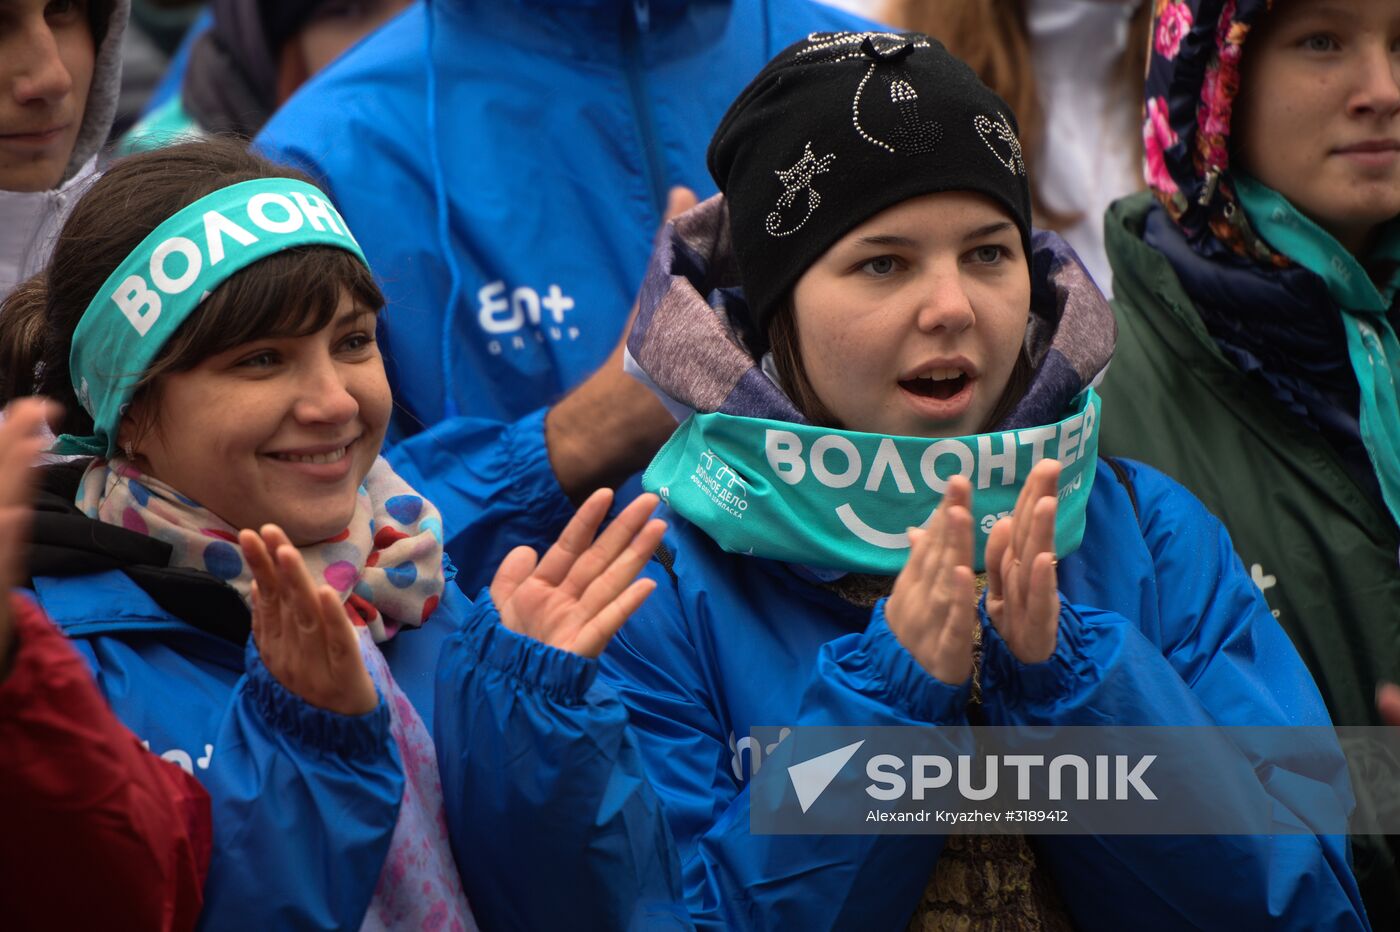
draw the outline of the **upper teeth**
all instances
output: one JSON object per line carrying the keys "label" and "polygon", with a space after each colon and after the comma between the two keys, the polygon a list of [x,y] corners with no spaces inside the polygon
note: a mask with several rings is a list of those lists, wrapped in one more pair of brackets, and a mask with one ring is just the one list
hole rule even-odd
{"label": "upper teeth", "polygon": [[348,446],[327,453],[307,454],[280,453],[274,454],[276,458],[291,462],[315,464],[323,464],[337,462],[345,456],[348,450]]}
{"label": "upper teeth", "polygon": [[936,381],[957,379],[963,375],[962,371],[957,368],[936,368],[919,377]]}

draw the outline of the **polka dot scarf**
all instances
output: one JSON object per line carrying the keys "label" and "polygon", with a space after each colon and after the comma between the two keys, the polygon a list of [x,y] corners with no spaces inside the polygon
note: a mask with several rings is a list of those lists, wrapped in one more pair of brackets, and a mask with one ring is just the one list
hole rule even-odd
{"label": "polka dot scarf", "polygon": [[[378,458],[359,490],[355,511],[348,527],[332,538],[299,549],[314,580],[327,582],[341,597],[353,622],[366,628],[376,644],[387,640],[404,626],[420,626],[436,609],[444,587],[442,525],[438,511],[396,475],[383,457]],[[156,538],[173,546],[171,565],[202,570],[230,584],[250,603],[252,575],[237,544],[237,530],[207,509],[139,470],[122,456],[110,460],[94,459],[82,478],[76,503],[86,516]]]}

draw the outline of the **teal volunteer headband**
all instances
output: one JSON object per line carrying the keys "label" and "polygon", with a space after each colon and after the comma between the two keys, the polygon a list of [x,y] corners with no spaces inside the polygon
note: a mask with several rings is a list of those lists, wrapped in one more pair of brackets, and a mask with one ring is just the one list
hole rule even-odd
{"label": "teal volunteer headband", "polygon": [[235,273],[275,253],[300,246],[319,245],[344,249],[368,265],[356,240],[327,196],[314,186],[289,178],[268,178],[238,183],[211,193],[180,210],[153,230],[108,277],[85,311],[75,331],[70,356],[71,379],[79,401],[95,423],[90,437],[59,436],[52,451],[61,454],[111,457],[116,451],[119,424],[140,379],[178,328],[193,315],[205,297]]}

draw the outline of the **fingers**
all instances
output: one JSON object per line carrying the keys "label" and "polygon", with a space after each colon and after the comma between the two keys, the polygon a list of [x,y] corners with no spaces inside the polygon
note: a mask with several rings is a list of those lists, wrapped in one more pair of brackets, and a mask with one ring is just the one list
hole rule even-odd
{"label": "fingers", "polygon": [[663,520],[653,519],[638,531],[627,546],[598,577],[591,582],[580,598],[579,604],[585,618],[591,618],[599,613],[629,587],[657,549],[667,527]]}
{"label": "fingers", "polygon": [[994,598],[999,605],[1004,597],[1005,582],[1002,571],[1003,559],[1009,547],[1012,535],[1012,523],[1010,517],[997,520],[988,536],[984,559],[987,575],[987,592],[989,607]]}
{"label": "fingers", "polygon": [[669,189],[667,204],[663,218],[663,223],[670,220],[693,207],[698,203],[697,195],[689,188],[682,186],[676,186]]}
{"label": "fingers", "polygon": [[360,655],[357,632],[338,594],[329,586],[324,584],[316,588],[318,620],[322,629],[326,656],[332,682],[343,681],[342,674],[352,673],[356,666],[363,667],[363,660]]}
{"label": "fingers", "polygon": [[581,633],[575,644],[574,651],[584,656],[593,657],[599,656],[626,620],[637,610],[656,587],[655,580],[644,578],[635,581],[618,597],[597,614]]}
{"label": "fingers", "polygon": [[279,588],[276,569],[265,541],[258,533],[247,528],[239,532],[238,540],[246,561],[264,599],[275,599]]}
{"label": "fingers", "polygon": [[590,495],[580,507],[534,570],[534,576],[551,585],[559,585],[567,576],[578,557],[587,550],[611,505],[613,494],[610,489],[599,489]]}
{"label": "fingers", "polygon": [[935,674],[938,679],[951,685],[961,685],[971,676],[973,664],[972,653],[975,620],[974,605],[974,575],[970,567],[961,565],[954,567],[950,575],[952,598],[946,622],[938,636],[936,666],[939,672]]}
{"label": "fingers", "polygon": [[320,610],[318,588],[313,581],[300,553],[286,538],[279,528],[271,526],[282,541],[275,549],[273,557],[280,576],[281,598],[297,632],[303,636],[315,636],[320,628],[319,620]]}
{"label": "fingers", "polygon": [[1400,726],[1400,688],[1393,684],[1386,683],[1381,685],[1376,691],[1377,708],[1382,720],[1386,724],[1394,726]]}
{"label": "fingers", "polygon": [[283,635],[281,611],[276,602],[278,587],[275,568],[262,538],[253,530],[243,529],[238,536],[239,543],[254,579],[252,587],[252,623],[255,642],[266,664],[272,664],[280,646],[280,640]]}
{"label": "fingers", "polygon": [[1032,518],[1036,502],[1045,497],[1057,498],[1059,475],[1062,467],[1057,460],[1042,460],[1033,467],[1021,491],[1013,516],[1013,547],[1019,554],[1024,548],[1032,527]]}
{"label": "fingers", "polygon": [[32,465],[45,444],[43,428],[50,403],[40,398],[25,398],[14,401],[5,408],[5,420],[0,424],[0,476],[4,477],[0,484],[0,508],[29,505],[32,494]]}
{"label": "fingers", "polygon": [[1055,648],[1057,637],[1059,609],[1055,562],[1052,553],[1042,552],[1036,556],[1030,567],[1030,583],[1027,598],[1027,611],[1023,651],[1018,657],[1023,663],[1039,663],[1049,659]]}
{"label": "fingers", "polygon": [[[582,593],[611,566],[618,556],[628,549],[643,528],[659,503],[659,497],[649,493],[640,496],[626,507],[609,526],[575,562],[564,581],[563,588],[574,594]],[[649,551],[642,560],[643,565],[651,555]]]}
{"label": "fingers", "polygon": [[498,610],[508,603],[511,597],[518,588],[534,571],[538,563],[537,553],[530,547],[521,545],[511,550],[503,560],[490,585],[490,595]]}
{"label": "fingers", "polygon": [[[920,587],[922,578],[921,569],[926,549],[930,546],[930,531],[926,528],[909,527],[906,532],[910,542],[909,553],[904,566],[896,577],[887,606],[887,617],[899,614],[905,602],[913,599],[912,591]],[[898,619],[894,619],[891,624],[898,624]]]}

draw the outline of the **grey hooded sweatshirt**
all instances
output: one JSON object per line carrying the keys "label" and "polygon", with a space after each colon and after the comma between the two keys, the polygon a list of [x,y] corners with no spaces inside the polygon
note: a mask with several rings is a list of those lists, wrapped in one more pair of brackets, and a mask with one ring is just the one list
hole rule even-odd
{"label": "grey hooded sweatshirt", "polygon": [[17,285],[42,269],[65,219],[78,199],[97,174],[98,154],[106,141],[115,116],[121,81],[121,44],[130,11],[130,0],[113,0],[104,37],[97,51],[93,76],[78,137],[59,187],[45,191],[23,192],[0,190],[0,300],[8,295]]}

